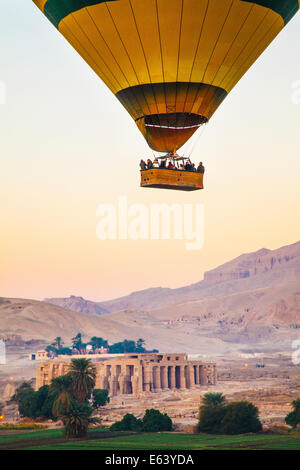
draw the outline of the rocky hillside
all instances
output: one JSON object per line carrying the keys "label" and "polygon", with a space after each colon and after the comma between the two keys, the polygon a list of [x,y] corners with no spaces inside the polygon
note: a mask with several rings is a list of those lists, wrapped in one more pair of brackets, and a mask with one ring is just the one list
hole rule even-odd
{"label": "rocky hillside", "polygon": [[[150,349],[155,348],[161,351],[169,352],[212,353],[229,353],[236,348],[218,339],[210,338],[204,338],[199,345],[199,338],[197,333],[181,331],[176,332],[162,324],[146,312],[140,311],[122,312],[99,315],[88,315],[72,311],[50,304],[33,300],[0,298],[0,337],[6,339],[41,340],[49,344],[57,336],[62,337],[66,344],[70,344],[70,340],[80,331],[83,335],[83,339],[87,340],[94,336],[100,336],[106,339],[111,343],[126,339],[136,340],[141,337],[146,340],[146,346]],[[13,340],[8,343],[13,345]]]}
{"label": "rocky hillside", "polygon": [[80,296],[71,295],[70,297],[66,298],[57,298],[45,299],[45,303],[50,303],[75,312],[79,312],[87,314],[100,315],[105,313],[109,313],[107,309],[104,308],[99,304],[95,302],[87,300]]}
{"label": "rocky hillside", "polygon": [[245,254],[213,270],[206,273],[203,280],[195,284],[177,289],[154,288],[133,293],[128,296],[106,302],[91,302],[79,297],[72,296],[67,299],[49,299],[45,302],[17,299],[0,299],[0,332],[5,335],[18,335],[28,339],[45,339],[50,341],[58,335],[67,340],[80,331],[88,338],[95,335],[104,337],[111,341],[144,338],[149,348],[156,348],[162,351],[185,351],[191,353],[228,354],[237,350],[258,348],[264,350],[287,348],[291,350],[292,339],[299,339],[300,331],[300,242],[271,251],[264,249],[253,253]]}
{"label": "rocky hillside", "polygon": [[[105,302],[96,302],[86,301],[80,297],[74,297],[55,299],[46,299],[47,302],[82,313],[100,313],[115,312],[127,309],[141,309],[150,311],[193,300],[198,301],[213,297],[222,297],[241,292],[286,285],[288,295],[290,295],[290,284],[299,285],[300,292],[300,242],[274,250],[262,249],[252,253],[244,254],[210,271],[206,272],[202,281],[185,287],[174,289],[157,287],[131,293],[130,295]],[[278,300],[275,293],[274,301]]]}

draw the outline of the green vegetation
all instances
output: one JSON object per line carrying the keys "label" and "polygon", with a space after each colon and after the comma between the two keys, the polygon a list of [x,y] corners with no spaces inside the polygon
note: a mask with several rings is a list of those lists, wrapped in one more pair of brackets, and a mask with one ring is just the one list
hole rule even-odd
{"label": "green vegetation", "polygon": [[111,427],[111,431],[124,431],[147,432],[153,432],[172,431],[172,421],[167,414],[162,414],[159,410],[153,409],[147,409],[143,418],[144,419],[138,419],[132,414],[126,414],[121,421],[115,422]]}
{"label": "green vegetation", "polygon": [[16,430],[20,431],[25,430],[25,431],[32,430],[44,429],[46,428],[45,425],[34,423],[24,423],[16,424],[10,423],[7,423],[0,425],[0,434],[1,432],[1,431],[10,430]]}
{"label": "green vegetation", "polygon": [[258,414],[258,408],[248,401],[244,401],[227,403],[225,396],[220,393],[207,393],[204,396],[200,410],[198,428],[199,432],[227,434],[240,434],[261,431],[262,427]]}
{"label": "green vegetation", "polygon": [[285,421],[286,423],[294,428],[298,427],[297,426],[300,422],[300,398],[298,398],[292,402],[293,410],[293,411],[288,414],[285,419]]}
{"label": "green vegetation", "polygon": [[72,340],[72,345],[69,347],[65,347],[61,337],[55,338],[53,342],[46,347],[46,351],[55,355],[71,355],[74,353],[80,354],[87,353],[94,353],[104,349],[111,353],[135,353],[154,352],[158,352],[158,350],[154,349],[148,352],[145,347],[145,340],[141,338],[135,341],[125,339],[124,341],[109,345],[107,340],[100,337],[93,336],[88,343],[84,343],[82,340],[82,334],[78,333]]}
{"label": "green vegetation", "polygon": [[246,401],[242,401],[238,402],[229,403],[226,407],[226,412],[221,424],[221,433],[226,434],[241,434],[250,432],[254,433],[258,432],[262,430],[262,425],[259,419],[258,412],[258,408],[250,402]]}
{"label": "green vegetation", "polygon": [[25,431],[14,434],[10,432],[6,434],[0,433],[0,450],[7,449],[65,450],[95,450],[99,449],[110,450],[137,450],[141,449],[158,450],[196,450],[213,449],[217,450],[230,449],[282,449],[287,450],[289,449],[300,450],[300,433],[291,433],[287,435],[263,434],[225,435],[169,433],[154,433],[140,434],[113,432],[99,428],[89,430],[87,437],[83,440],[66,441],[63,436],[61,430],[57,429],[31,432]]}
{"label": "green vegetation", "polygon": [[62,416],[66,412],[67,412],[71,405],[73,399],[72,390],[72,386],[71,377],[68,375],[63,375],[52,379],[50,389],[52,393],[55,398],[52,408],[52,416],[57,417]]}
{"label": "green vegetation", "polygon": [[167,414],[162,414],[159,410],[151,409],[147,409],[144,416],[142,421],[143,427],[143,431],[146,432],[172,431],[172,421]]}
{"label": "green vegetation", "polygon": [[95,387],[96,371],[90,360],[83,358],[81,359],[73,359],[69,370],[68,375],[71,381],[73,393],[76,400],[82,403],[90,396],[92,391]]}
{"label": "green vegetation", "polygon": [[56,355],[71,355],[72,353],[72,349],[67,347],[63,347],[64,342],[63,342],[61,337],[56,337],[52,344],[46,347],[46,351],[51,352]]}
{"label": "green vegetation", "polygon": [[198,428],[198,432],[213,433],[218,433],[220,430],[220,426],[223,418],[224,418],[226,410],[225,411],[226,398],[220,393],[208,393],[204,395],[202,403],[200,410]]}
{"label": "green vegetation", "polygon": [[20,414],[25,417],[35,418],[52,419],[53,417],[52,413],[52,409],[55,399],[55,395],[51,394],[49,386],[42,386],[39,390],[35,392],[31,385],[25,381],[17,390],[12,400],[18,403],[19,409]]}
{"label": "green vegetation", "polygon": [[110,399],[108,395],[108,390],[104,389],[94,389],[92,395],[92,405],[94,409],[98,410],[100,407],[105,406],[105,404],[110,402]]}
{"label": "green vegetation", "polygon": [[83,358],[73,359],[68,373],[64,375],[52,379],[50,386],[44,386],[35,392],[31,385],[25,382],[17,389],[13,400],[18,403],[20,413],[23,417],[51,419],[57,419],[62,420],[65,428],[65,434],[67,438],[72,437],[78,438],[86,436],[89,425],[100,421],[92,416],[93,411],[98,409],[109,401],[107,390],[94,389],[96,375],[94,366],[89,359]]}
{"label": "green vegetation", "polygon": [[89,359],[81,358],[79,359],[73,359],[68,373],[53,379],[50,386],[50,390],[56,397],[53,405],[52,412],[54,416],[62,421],[64,425],[65,433],[66,438],[82,438],[86,436],[89,424],[96,423],[100,420],[92,417],[93,408],[89,405],[88,401],[93,391],[95,384],[96,373],[95,368]]}
{"label": "green vegetation", "polygon": [[132,414],[127,413],[123,418],[122,420],[116,422],[112,425],[110,429],[113,431],[130,431],[141,432],[142,430],[142,420],[138,419]]}
{"label": "green vegetation", "polygon": [[90,424],[97,423],[98,420],[96,418],[92,418],[91,415],[93,410],[87,403],[79,402],[72,400],[70,406],[60,417],[64,423],[65,427],[65,434],[66,438],[81,438],[86,437],[88,428]]}

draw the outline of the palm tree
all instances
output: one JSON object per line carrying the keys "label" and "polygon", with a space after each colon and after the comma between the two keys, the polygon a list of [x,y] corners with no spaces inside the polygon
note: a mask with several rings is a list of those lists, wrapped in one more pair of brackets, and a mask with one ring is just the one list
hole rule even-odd
{"label": "palm tree", "polygon": [[139,338],[136,343],[136,346],[137,352],[144,352],[145,350],[145,340],[141,338]]}
{"label": "palm tree", "polygon": [[226,397],[221,393],[206,393],[203,398],[202,401],[202,406],[208,406],[206,407],[217,406],[222,406],[226,404]]}
{"label": "palm tree", "polygon": [[73,338],[72,339],[72,347],[80,352],[82,345],[82,335],[83,334],[79,333]]}
{"label": "palm tree", "polygon": [[63,342],[61,337],[56,337],[53,344],[57,349],[61,349]]}
{"label": "palm tree", "polygon": [[66,438],[76,438],[85,437],[87,433],[89,424],[94,423],[99,423],[99,418],[91,418],[92,410],[90,406],[84,403],[80,403],[73,401],[71,406],[69,410],[63,415],[61,417],[65,425],[65,432]]}
{"label": "palm tree", "polygon": [[92,364],[90,359],[82,358],[78,359],[72,359],[70,368],[68,374],[71,378],[74,396],[80,402],[84,402],[93,389],[95,385],[96,372],[95,368]]}
{"label": "palm tree", "polygon": [[50,393],[55,394],[56,398],[53,404],[52,410],[52,414],[56,417],[60,417],[64,414],[70,410],[73,398],[72,391],[72,381],[70,375],[63,375],[52,379],[50,386]]}

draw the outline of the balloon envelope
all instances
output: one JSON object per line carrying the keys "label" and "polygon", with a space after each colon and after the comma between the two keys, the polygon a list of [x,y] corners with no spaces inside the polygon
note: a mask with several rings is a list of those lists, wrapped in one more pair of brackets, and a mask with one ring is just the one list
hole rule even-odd
{"label": "balloon envelope", "polygon": [[223,100],[243,75],[299,9],[299,0],[109,0],[105,2],[100,0],[32,0],[113,92],[135,121],[151,148],[158,151],[173,151],[181,147],[201,125],[209,120]]}

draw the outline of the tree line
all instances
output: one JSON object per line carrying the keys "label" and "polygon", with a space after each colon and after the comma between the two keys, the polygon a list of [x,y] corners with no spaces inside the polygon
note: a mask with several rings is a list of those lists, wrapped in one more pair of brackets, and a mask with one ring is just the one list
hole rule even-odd
{"label": "tree line", "polygon": [[124,341],[111,344],[106,340],[101,337],[93,336],[88,342],[84,343],[82,339],[82,334],[78,333],[71,341],[71,346],[65,346],[61,337],[56,337],[52,343],[45,348],[47,352],[54,355],[71,355],[75,353],[80,354],[89,353],[93,354],[104,349],[109,353],[134,353],[157,352],[159,351],[155,349],[147,351],[145,347],[145,339],[140,338],[136,341],[124,339]]}

